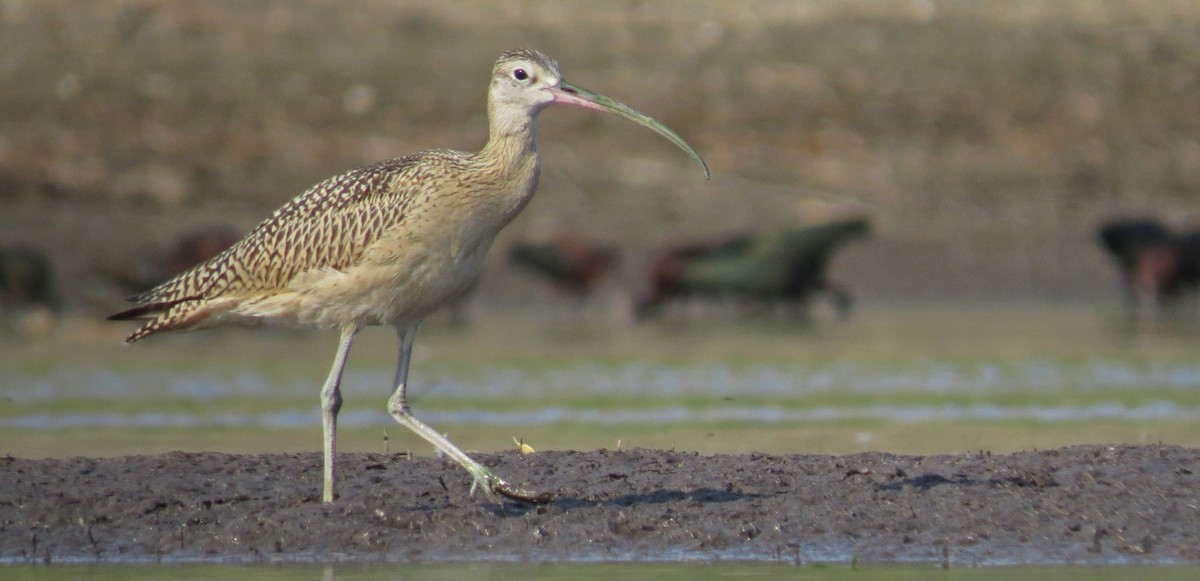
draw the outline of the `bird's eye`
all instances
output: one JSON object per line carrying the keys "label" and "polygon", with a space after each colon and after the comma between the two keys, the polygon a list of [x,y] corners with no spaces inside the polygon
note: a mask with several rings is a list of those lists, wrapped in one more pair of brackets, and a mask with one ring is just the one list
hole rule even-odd
{"label": "bird's eye", "polygon": [[519,68],[513,71],[513,77],[519,81],[523,81],[528,78],[528,74],[525,69]]}

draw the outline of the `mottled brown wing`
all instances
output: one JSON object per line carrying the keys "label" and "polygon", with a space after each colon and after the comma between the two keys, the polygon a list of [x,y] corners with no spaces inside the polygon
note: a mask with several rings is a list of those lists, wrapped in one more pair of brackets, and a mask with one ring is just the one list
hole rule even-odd
{"label": "mottled brown wing", "polygon": [[412,183],[411,174],[416,171],[423,157],[439,156],[440,151],[430,151],[412,156],[390,160],[348,172],[321,182],[283,206],[242,239],[221,253],[132,299],[139,305],[109,317],[114,320],[154,317],[125,341],[131,342],[153,333],[176,328],[207,300],[223,296],[258,292],[285,287],[298,274],[317,268],[341,269],[357,261],[364,250],[388,228],[402,221],[415,189],[396,185]]}

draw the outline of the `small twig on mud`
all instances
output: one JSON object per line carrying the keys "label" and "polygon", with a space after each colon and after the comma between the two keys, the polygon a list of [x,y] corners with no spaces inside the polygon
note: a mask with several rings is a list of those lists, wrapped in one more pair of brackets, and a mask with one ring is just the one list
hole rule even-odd
{"label": "small twig on mud", "polygon": [[86,524],[82,516],[77,517],[77,524],[84,530],[87,537],[92,546],[93,553],[98,557],[100,557],[101,553],[98,543],[93,535],[91,526]]}
{"label": "small twig on mud", "polygon": [[522,455],[532,454],[536,450],[524,442],[523,437],[519,438],[515,436],[512,436],[514,443],[516,443],[518,452]]}
{"label": "small twig on mud", "polygon": [[1109,534],[1106,528],[1097,526],[1093,536],[1093,544],[1088,550],[1093,553],[1101,553],[1102,549],[1101,540]]}
{"label": "small twig on mud", "polygon": [[86,529],[87,537],[92,545],[93,551],[96,557],[99,558],[102,552],[100,548],[98,543],[94,537],[92,531],[92,529],[89,525]]}

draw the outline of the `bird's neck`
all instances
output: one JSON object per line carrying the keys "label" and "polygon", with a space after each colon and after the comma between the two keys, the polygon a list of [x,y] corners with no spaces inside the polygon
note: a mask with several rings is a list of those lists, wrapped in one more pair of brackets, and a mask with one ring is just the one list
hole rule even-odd
{"label": "bird's neck", "polygon": [[536,139],[537,122],[535,117],[522,112],[518,114],[507,112],[501,108],[489,107],[489,141],[478,154],[479,160],[496,179],[514,189],[512,193],[524,197],[531,195],[536,185],[540,161],[540,154]]}
{"label": "bird's neck", "polygon": [[504,216],[501,221],[506,224],[524,207],[536,189],[540,168],[540,155],[536,139],[536,118],[526,115],[506,116],[492,109],[489,116],[490,126],[489,141],[477,155],[477,160],[485,173],[489,175],[494,198]]}
{"label": "bird's neck", "polygon": [[489,101],[489,140],[479,154],[481,159],[500,170],[520,173],[528,170],[531,161],[536,165],[539,155],[536,139],[537,122],[535,116],[522,111],[516,111],[497,106]]}

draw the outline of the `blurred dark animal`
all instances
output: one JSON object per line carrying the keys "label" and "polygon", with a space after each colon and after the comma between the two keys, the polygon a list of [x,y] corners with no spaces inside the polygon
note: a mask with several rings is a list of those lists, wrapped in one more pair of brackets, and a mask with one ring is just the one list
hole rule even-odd
{"label": "blurred dark animal", "polygon": [[170,246],[164,250],[154,250],[146,252],[137,262],[120,269],[112,269],[110,276],[130,293],[143,291],[156,285],[176,274],[201,263],[220,253],[239,240],[240,236],[230,228],[214,226],[197,230],[181,236]]}
{"label": "blurred dark animal", "polygon": [[561,236],[550,241],[535,243],[524,242],[514,244],[509,253],[510,263],[521,269],[549,280],[559,291],[582,301],[594,290],[597,285],[618,263],[618,251],[613,245],[567,236]]}
{"label": "blurred dark animal", "polygon": [[1121,273],[1127,302],[1131,308],[1154,309],[1172,305],[1200,291],[1200,232],[1177,234],[1155,220],[1139,218],[1121,218],[1104,223],[1099,230],[1098,237],[1101,245],[1113,258]]}
{"label": "blurred dark animal", "polygon": [[851,219],[751,236],[741,236],[714,242],[681,246],[667,252],[655,260],[650,267],[648,290],[635,305],[635,315],[639,320],[658,313],[665,302],[673,298],[699,295],[739,297],[757,302],[774,302],[805,309],[812,298],[821,293],[829,295],[839,316],[847,316],[853,302],[847,291],[828,280],[826,272],[834,252],[849,242],[866,237],[869,233],[869,222],[864,219]]}
{"label": "blurred dark animal", "polygon": [[54,287],[53,274],[50,261],[40,249],[26,245],[0,246],[0,322],[4,328],[16,327],[22,334],[47,330],[53,326],[54,313],[58,311],[60,303]]}

